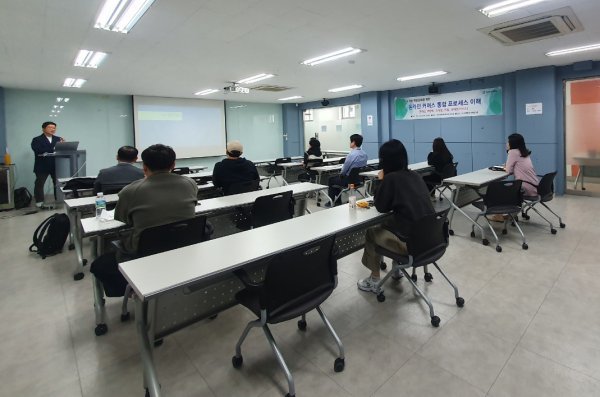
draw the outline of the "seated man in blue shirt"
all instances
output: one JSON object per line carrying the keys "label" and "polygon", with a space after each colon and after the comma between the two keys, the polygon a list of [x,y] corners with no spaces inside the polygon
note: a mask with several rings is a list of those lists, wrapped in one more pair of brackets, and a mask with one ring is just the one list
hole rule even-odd
{"label": "seated man in blue shirt", "polygon": [[[350,147],[352,150],[345,159],[340,175],[333,177],[329,179],[329,188],[328,192],[329,196],[332,200],[335,199],[336,195],[340,193],[340,188],[335,186],[345,186],[349,183],[348,178],[350,171],[354,168],[361,168],[367,166],[368,155],[361,149],[363,138],[360,134],[354,134],[350,136]],[[335,205],[339,203],[334,203]]]}

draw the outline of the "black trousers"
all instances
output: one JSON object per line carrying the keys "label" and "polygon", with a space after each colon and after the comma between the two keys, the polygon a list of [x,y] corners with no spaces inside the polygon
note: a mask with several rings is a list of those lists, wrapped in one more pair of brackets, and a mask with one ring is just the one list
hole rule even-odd
{"label": "black trousers", "polygon": [[118,263],[116,255],[116,252],[110,252],[100,256],[93,261],[90,268],[90,272],[93,273],[96,278],[101,281],[105,291],[106,296],[111,297],[116,297],[123,296],[127,285],[127,282],[118,269]]}
{"label": "black trousers", "polygon": [[41,173],[35,172],[36,177],[34,187],[34,194],[36,203],[44,202],[44,186],[49,175],[52,178],[53,184],[54,197],[56,201],[56,186],[57,182],[55,173]]}
{"label": "black trousers", "polygon": [[[329,185],[328,192],[329,197],[333,200],[335,200],[336,195],[337,195],[341,192],[340,188],[335,186],[335,185],[340,186],[346,186],[348,182],[347,183],[348,178],[345,176],[339,175],[329,179],[328,184]],[[334,205],[336,204],[334,201]]]}
{"label": "black trousers", "polygon": [[423,180],[424,180],[427,186],[430,191],[434,188],[441,183],[441,176],[437,174],[432,174],[424,176],[423,175]]}

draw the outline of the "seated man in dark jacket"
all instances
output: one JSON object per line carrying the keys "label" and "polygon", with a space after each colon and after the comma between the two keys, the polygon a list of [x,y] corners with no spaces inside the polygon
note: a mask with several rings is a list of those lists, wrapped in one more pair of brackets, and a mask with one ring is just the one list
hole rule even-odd
{"label": "seated man in dark jacket", "polygon": [[132,164],[138,159],[138,151],[135,147],[129,146],[122,146],[117,153],[117,158],[118,164],[114,166],[100,170],[94,184],[94,195],[101,191],[105,194],[110,193],[115,193],[130,183],[144,177],[144,171]]}
{"label": "seated man in dark jacket", "polygon": [[[380,165],[382,169],[379,173],[380,184],[374,198],[374,204],[378,211],[383,213],[393,211],[395,216],[385,222],[392,222],[396,230],[401,230],[403,235],[407,235],[414,221],[435,212],[429,197],[429,193],[426,185],[420,175],[408,169],[407,151],[400,141],[393,139],[381,145],[379,152]],[[362,262],[371,272],[370,276],[358,281],[358,286],[360,290],[378,293],[376,284],[380,279],[380,268],[381,256],[374,250],[377,245],[399,253],[407,253],[406,243],[380,225],[368,229],[365,238],[365,244]]]}
{"label": "seated man in dark jacket", "polygon": [[227,157],[220,162],[215,164],[213,172],[213,183],[215,187],[220,187],[225,195],[229,194],[229,189],[232,184],[248,181],[258,180],[259,176],[255,165],[250,161],[241,157],[243,150],[242,144],[239,141],[235,140],[227,143],[226,150]]}

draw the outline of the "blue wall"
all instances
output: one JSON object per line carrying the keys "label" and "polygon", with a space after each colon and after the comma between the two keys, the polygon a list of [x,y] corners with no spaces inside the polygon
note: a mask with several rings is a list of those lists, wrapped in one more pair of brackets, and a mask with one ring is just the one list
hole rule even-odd
{"label": "blue wall", "polygon": [[6,125],[5,118],[4,89],[0,86],[0,155],[2,155],[2,159],[6,149]]}
{"label": "blue wall", "polygon": [[[365,138],[364,146],[371,158],[377,157],[377,149],[380,144],[392,138],[401,140],[406,146],[410,162],[424,161],[431,148],[432,139],[440,136],[444,138],[459,165],[459,174],[505,162],[507,136],[515,132],[521,133],[532,151],[532,158],[538,175],[557,170],[556,192],[562,194],[565,188],[564,127],[564,97],[563,84],[564,80],[600,76],[600,62],[588,61],[561,67],[551,66],[522,70],[500,75],[440,84],[440,93],[448,93],[497,87],[501,87],[503,91],[503,114],[496,116],[489,116],[411,120],[394,120],[394,102],[396,97],[428,96],[427,85],[398,90],[363,93],[359,95],[331,100],[331,106],[337,106],[353,103],[361,103],[362,132]],[[322,107],[319,102],[311,102],[288,108],[288,119],[294,119],[293,110],[301,114],[302,110]],[[284,117],[284,129],[290,137],[293,133],[299,141],[303,135],[301,123],[287,124]],[[543,103],[543,113],[538,115],[526,115],[525,104],[539,102]],[[367,115],[373,115],[374,119],[372,127],[367,125]]]}

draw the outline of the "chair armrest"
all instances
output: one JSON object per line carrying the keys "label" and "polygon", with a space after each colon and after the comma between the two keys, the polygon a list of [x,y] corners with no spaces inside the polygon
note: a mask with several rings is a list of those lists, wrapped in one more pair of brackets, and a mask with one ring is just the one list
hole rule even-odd
{"label": "chair armrest", "polygon": [[261,289],[264,283],[260,282],[260,283],[253,282],[250,278],[248,274],[245,270],[246,269],[238,269],[233,272],[240,280],[244,285],[246,288],[251,289]]}

